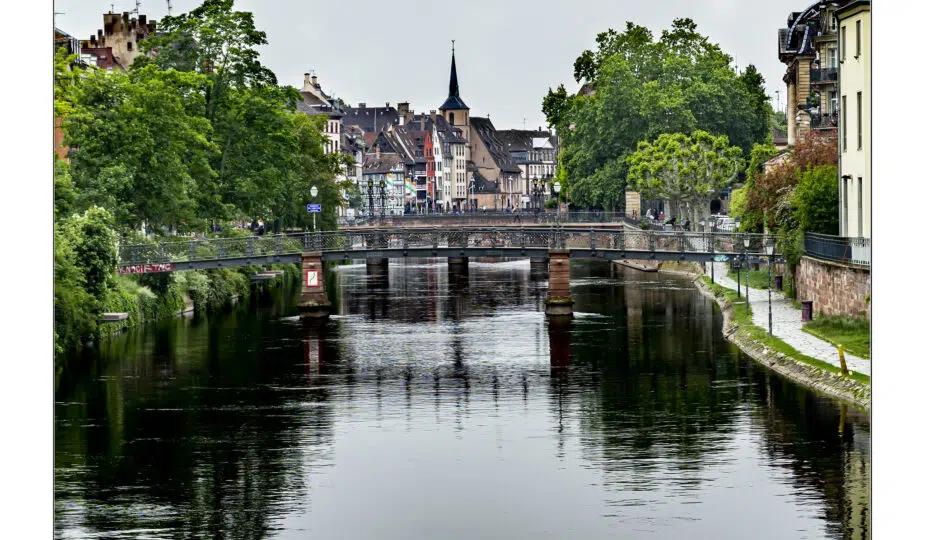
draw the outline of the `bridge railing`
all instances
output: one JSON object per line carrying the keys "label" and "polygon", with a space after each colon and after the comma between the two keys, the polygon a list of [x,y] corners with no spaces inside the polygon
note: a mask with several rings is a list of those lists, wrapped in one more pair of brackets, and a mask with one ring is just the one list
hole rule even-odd
{"label": "bridge railing", "polygon": [[605,229],[528,226],[522,227],[499,226],[470,228],[434,227],[424,228],[379,228],[226,238],[217,238],[120,246],[119,251],[120,266],[261,257],[297,254],[310,251],[329,252],[439,248],[498,248],[541,249],[558,248],[639,252],[706,253],[736,255],[745,253],[744,239],[750,239],[748,253],[765,255],[766,236],[724,232],[708,233],[648,231],[629,229]]}

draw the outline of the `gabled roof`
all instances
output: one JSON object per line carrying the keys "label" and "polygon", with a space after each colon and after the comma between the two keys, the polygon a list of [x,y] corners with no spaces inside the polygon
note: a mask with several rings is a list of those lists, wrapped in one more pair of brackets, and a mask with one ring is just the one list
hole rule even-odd
{"label": "gabled roof", "polygon": [[390,172],[403,162],[399,155],[393,153],[381,154],[378,158],[374,152],[370,154],[366,154],[363,165],[363,174],[378,174]]}
{"label": "gabled roof", "polygon": [[398,110],[392,107],[364,107],[362,108],[345,108],[342,121],[344,125],[350,125],[357,126],[365,132],[377,132],[390,126],[398,126]]}
{"label": "gabled roof", "polygon": [[500,171],[521,173],[520,169],[517,165],[504,144],[497,136],[493,125],[489,118],[471,117],[470,122],[471,127],[476,131]]}

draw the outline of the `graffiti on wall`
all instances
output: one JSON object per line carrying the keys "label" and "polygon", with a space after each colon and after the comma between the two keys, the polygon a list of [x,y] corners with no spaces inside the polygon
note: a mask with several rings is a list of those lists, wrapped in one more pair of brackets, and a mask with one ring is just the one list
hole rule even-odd
{"label": "graffiti on wall", "polygon": [[175,265],[171,263],[166,263],[162,264],[151,264],[139,265],[123,266],[118,268],[118,274],[138,274],[162,272],[171,272],[175,270]]}

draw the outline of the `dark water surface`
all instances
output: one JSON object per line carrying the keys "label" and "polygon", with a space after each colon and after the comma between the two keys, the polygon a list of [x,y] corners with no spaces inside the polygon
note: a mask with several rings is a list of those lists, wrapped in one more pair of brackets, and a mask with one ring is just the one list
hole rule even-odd
{"label": "dark water surface", "polygon": [[542,311],[546,282],[531,280],[529,261],[471,262],[468,277],[449,275],[445,261],[391,262],[387,284],[368,278],[363,264],[328,271],[329,293],[338,313],[322,328],[303,325],[296,316],[297,287],[276,289],[226,312],[150,326],[119,336],[66,376],[55,398],[55,528],[57,538],[312,538],[335,539],[642,538],[767,539],[868,538],[870,534],[870,418],[768,373],[722,339],[720,312],[687,282],[626,269],[612,274],[605,264],[572,264],[572,288],[577,316],[569,325],[550,325]]}

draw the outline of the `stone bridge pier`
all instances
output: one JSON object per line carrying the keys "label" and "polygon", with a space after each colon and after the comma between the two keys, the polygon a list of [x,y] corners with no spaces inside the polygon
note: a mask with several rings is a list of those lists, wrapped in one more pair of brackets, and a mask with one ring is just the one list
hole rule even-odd
{"label": "stone bridge pier", "polygon": [[573,302],[570,296],[570,251],[566,249],[549,249],[549,284],[548,297],[546,301],[545,313],[551,317],[573,317]]}
{"label": "stone bridge pier", "polygon": [[298,308],[303,319],[326,319],[330,314],[331,304],[327,297],[324,285],[324,270],[321,252],[303,252],[301,261],[302,283],[302,292]]}

